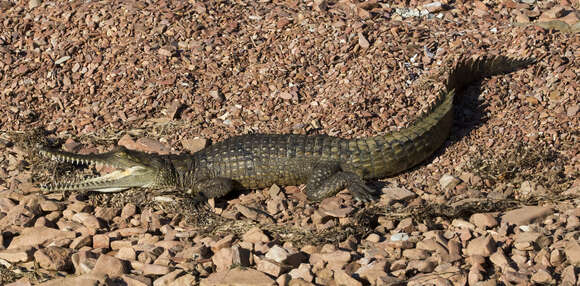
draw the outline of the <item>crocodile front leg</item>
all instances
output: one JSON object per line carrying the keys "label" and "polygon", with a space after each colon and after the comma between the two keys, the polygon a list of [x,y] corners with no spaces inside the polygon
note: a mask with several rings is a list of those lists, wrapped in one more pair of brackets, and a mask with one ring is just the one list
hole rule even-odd
{"label": "crocodile front leg", "polygon": [[325,198],[333,196],[342,190],[346,188],[348,189],[356,200],[367,202],[374,200],[373,194],[376,192],[367,186],[361,177],[353,172],[343,171],[338,163],[332,164],[317,164],[313,169],[312,173],[307,182],[305,192],[309,200],[314,201],[320,201]]}
{"label": "crocodile front leg", "polygon": [[212,178],[196,182],[195,188],[198,190],[197,194],[202,194],[206,198],[218,198],[224,196],[234,189],[234,183],[232,179],[221,177]]}

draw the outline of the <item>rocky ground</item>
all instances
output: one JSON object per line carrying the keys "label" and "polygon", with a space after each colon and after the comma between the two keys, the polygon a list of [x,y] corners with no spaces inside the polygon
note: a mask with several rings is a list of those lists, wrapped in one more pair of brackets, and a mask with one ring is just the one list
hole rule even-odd
{"label": "rocky ground", "polygon": [[[9,285],[294,285],[517,285],[533,284],[578,285],[580,268],[580,228],[579,77],[580,65],[579,2],[522,0],[485,1],[270,1],[14,1],[0,0],[0,230],[0,284]],[[45,160],[34,151],[38,143],[83,153],[108,151],[116,145],[164,154],[190,152],[232,136],[256,132],[275,133],[327,134],[349,138],[381,134],[407,126],[434,102],[438,85],[427,79],[440,77],[461,56],[496,54],[538,58],[538,63],[521,71],[485,80],[458,96],[453,133],[442,149],[426,162],[404,174],[368,184],[382,193],[375,203],[355,203],[347,191],[317,204],[307,202],[300,186],[274,186],[210,201],[208,207],[193,207],[189,198],[169,190],[137,190],[105,195],[79,192],[45,193],[37,184],[99,172],[93,167],[81,169]]]}

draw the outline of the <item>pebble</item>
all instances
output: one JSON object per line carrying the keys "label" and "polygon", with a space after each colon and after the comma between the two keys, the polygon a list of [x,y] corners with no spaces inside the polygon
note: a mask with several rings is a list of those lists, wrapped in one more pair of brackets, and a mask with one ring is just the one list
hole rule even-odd
{"label": "pebble", "polygon": [[334,271],[334,277],[335,281],[338,285],[351,286],[362,286],[361,282],[352,277],[343,270],[339,269]]}
{"label": "pebble", "polygon": [[386,187],[381,190],[382,194],[381,198],[382,197],[392,200],[399,201],[404,201],[415,198],[417,196],[415,193],[408,190],[402,187]]}
{"label": "pebble", "polygon": [[115,257],[108,255],[102,254],[98,258],[92,271],[92,273],[98,273],[105,274],[111,276],[119,276],[123,274],[127,274],[129,271],[129,267],[127,263]]}
{"label": "pebble", "polygon": [[249,242],[253,243],[262,242],[268,242],[270,241],[269,237],[265,234],[257,227],[253,227],[245,233],[242,237],[243,240]]}
{"label": "pebble", "polygon": [[311,282],[314,280],[314,277],[311,270],[312,268],[313,267],[309,264],[305,263],[301,263],[298,268],[293,269],[288,273],[292,279],[302,278],[304,281]]}
{"label": "pebble", "polygon": [[453,176],[449,174],[445,174],[440,178],[439,183],[441,187],[441,188],[446,190],[455,188],[458,185],[463,181],[457,177]]}
{"label": "pebble", "polygon": [[469,242],[466,251],[465,249],[466,254],[471,256],[475,255],[479,255],[485,257],[489,257],[496,249],[495,240],[489,235],[481,236],[474,239]]}
{"label": "pebble", "polygon": [[14,249],[31,246],[35,247],[39,245],[58,240],[67,239],[74,239],[76,236],[75,232],[69,231],[63,231],[47,227],[42,226],[38,227],[24,228],[21,234],[12,239],[8,248],[9,249]]}
{"label": "pebble", "polygon": [[14,263],[27,262],[31,260],[31,249],[6,249],[4,250],[0,250],[0,259],[3,259],[11,263]]}
{"label": "pebble", "polygon": [[482,229],[493,228],[497,226],[498,222],[495,216],[491,214],[487,213],[476,213],[478,214],[473,214],[470,219],[470,222],[477,226],[477,227]]}
{"label": "pebble", "polygon": [[267,275],[259,271],[250,268],[244,269],[235,268],[227,270],[215,272],[200,281],[200,286],[230,285],[244,285],[267,286],[271,286],[275,285],[275,281]]}
{"label": "pebble", "polygon": [[564,251],[566,255],[567,259],[569,263],[576,266],[580,266],[580,244],[575,240],[571,240],[566,243]]}

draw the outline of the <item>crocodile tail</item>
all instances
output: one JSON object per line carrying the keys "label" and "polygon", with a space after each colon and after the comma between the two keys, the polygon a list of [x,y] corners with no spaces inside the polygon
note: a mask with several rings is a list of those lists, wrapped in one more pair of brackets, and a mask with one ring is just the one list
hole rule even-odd
{"label": "crocodile tail", "polygon": [[463,59],[458,62],[449,74],[446,87],[447,91],[455,90],[455,94],[461,91],[467,86],[474,82],[483,78],[495,75],[509,73],[523,68],[536,62],[534,58],[514,58],[496,55],[498,56],[479,56],[479,57]]}
{"label": "crocodile tail", "polygon": [[375,154],[374,159],[367,166],[371,166],[368,177],[376,178],[397,174],[424,161],[443,145],[447,138],[452,127],[453,115],[452,107],[454,95],[460,92],[470,84],[485,77],[511,72],[525,67],[535,62],[534,58],[519,59],[502,56],[483,56],[474,58],[462,58],[449,73],[446,85],[431,108],[421,116],[407,128],[381,136],[366,138],[366,144],[370,146],[385,146],[374,150],[379,154]]}

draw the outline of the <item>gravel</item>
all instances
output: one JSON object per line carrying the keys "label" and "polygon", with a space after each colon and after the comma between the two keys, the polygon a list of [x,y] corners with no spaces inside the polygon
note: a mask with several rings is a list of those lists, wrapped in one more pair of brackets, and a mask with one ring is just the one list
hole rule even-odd
{"label": "gravel", "polygon": [[[575,47],[580,46],[578,1],[405,1],[369,2],[329,1],[255,1],[239,2],[159,1],[150,2],[14,1],[0,0],[0,173],[0,285],[106,285],[123,282],[128,285],[317,285],[383,285],[387,284],[484,285],[530,283],[572,286],[579,282],[580,252],[580,222],[578,128],[580,55]],[[101,167],[79,170],[42,160],[33,151],[36,144],[49,144],[77,153],[103,152],[117,146],[163,154],[189,153],[234,135],[253,133],[325,134],[350,138],[382,134],[405,127],[430,107],[442,82],[431,81],[460,57],[487,53],[537,57],[538,63],[524,70],[484,80],[458,97],[452,134],[444,147],[425,163],[403,174],[368,184],[382,193],[377,201],[366,205],[354,201],[347,191],[316,204],[307,202],[301,186],[274,186],[209,201],[208,207],[194,208],[184,195],[170,191],[137,190],[105,195],[75,192],[42,194],[37,184],[57,178],[73,177],[111,171]]]}

